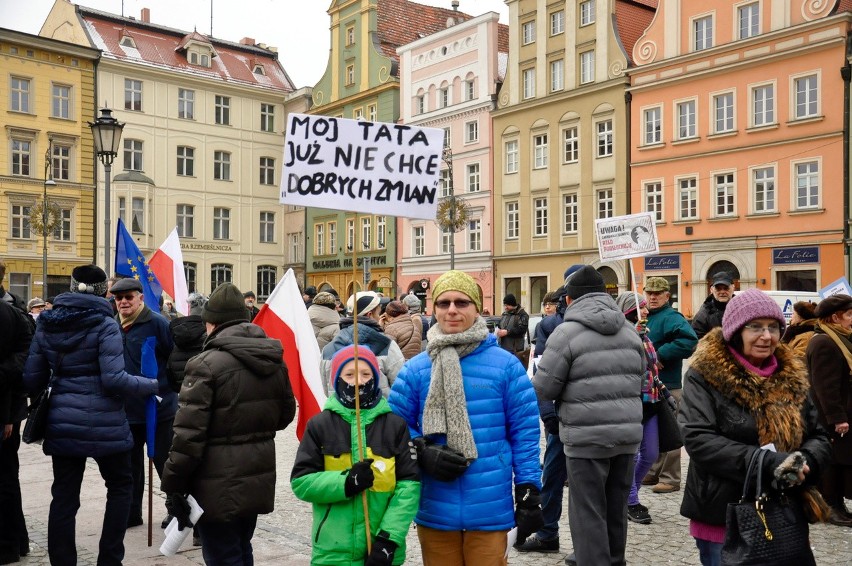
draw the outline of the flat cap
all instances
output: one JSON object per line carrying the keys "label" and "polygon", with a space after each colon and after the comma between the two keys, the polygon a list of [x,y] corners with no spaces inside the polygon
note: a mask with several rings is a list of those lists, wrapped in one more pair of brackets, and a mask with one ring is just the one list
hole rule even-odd
{"label": "flat cap", "polygon": [[142,293],[143,289],[141,282],[131,277],[127,277],[118,280],[109,290],[110,293],[115,294],[121,292],[136,291]]}

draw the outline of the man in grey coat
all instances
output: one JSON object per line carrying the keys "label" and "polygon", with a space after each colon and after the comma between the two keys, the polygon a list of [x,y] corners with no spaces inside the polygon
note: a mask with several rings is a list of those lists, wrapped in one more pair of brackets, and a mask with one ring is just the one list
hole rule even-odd
{"label": "man in grey coat", "polygon": [[642,340],[605,290],[603,278],[592,266],[583,266],[565,282],[568,305],[563,322],[550,336],[532,382],[540,400],[558,401],[559,430],[567,458],[569,493],[569,523],[578,565],[624,565],[627,530],[627,499],[633,475],[634,457],[642,437],[641,382],[646,363]]}

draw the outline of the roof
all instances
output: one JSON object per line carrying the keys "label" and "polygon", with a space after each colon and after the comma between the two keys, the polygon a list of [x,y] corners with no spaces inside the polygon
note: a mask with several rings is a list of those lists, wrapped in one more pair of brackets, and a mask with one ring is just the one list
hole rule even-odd
{"label": "roof", "polygon": [[[276,52],[251,45],[230,42],[206,36],[195,31],[188,32],[80,6],[76,7],[94,47],[103,50],[102,59],[127,60],[154,67],[164,67],[203,78],[218,79],[226,82],[288,92],[294,91],[294,85],[280,63]],[[215,53],[209,68],[191,64],[187,61],[185,47],[190,42],[209,44]],[[130,36],[137,47],[122,46],[118,43],[124,35]],[[253,73],[256,64],[263,65],[264,75]]]}
{"label": "roof", "polygon": [[628,60],[633,65],[632,55],[634,46],[650,24],[655,16],[657,5],[657,0],[616,0],[615,10],[616,14],[616,26],[620,41],[627,54]]}
{"label": "roof", "polygon": [[838,13],[848,11],[852,11],[852,0],[841,0],[838,5],[836,11]]}

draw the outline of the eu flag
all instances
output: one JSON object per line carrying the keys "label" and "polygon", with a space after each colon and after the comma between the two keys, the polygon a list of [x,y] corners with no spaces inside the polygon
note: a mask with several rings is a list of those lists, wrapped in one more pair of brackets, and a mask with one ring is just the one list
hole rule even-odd
{"label": "eu flag", "polygon": [[145,304],[156,313],[160,312],[159,300],[162,294],[162,287],[130,234],[126,229],[122,220],[118,219],[116,240],[115,273],[127,277],[132,277],[141,283],[143,290],[143,296]]}

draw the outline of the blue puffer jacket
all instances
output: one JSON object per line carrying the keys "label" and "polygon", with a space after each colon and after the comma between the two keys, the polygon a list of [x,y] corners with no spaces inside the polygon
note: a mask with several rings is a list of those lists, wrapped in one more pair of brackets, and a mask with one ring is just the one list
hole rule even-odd
{"label": "blue puffer jacket", "polygon": [[44,454],[61,456],[94,457],[127,451],[134,445],[124,408],[125,400],[133,396],[142,399],[157,392],[156,382],[125,373],[120,329],[112,317],[112,307],[104,298],[70,292],[56,297],[53,310],[45,311],[39,316],[37,330],[31,346],[24,373],[24,385],[33,396],[47,385],[52,369],[56,371],[48,414],[48,424],[43,445]]}
{"label": "blue puffer jacket", "polygon": [[[499,346],[492,333],[470,354],[461,359],[467,410],[479,456],[461,477],[451,482],[440,482],[421,470],[421,500],[415,523],[441,530],[505,531],[515,526],[513,500],[513,474],[515,485],[530,484],[540,488],[539,440],[540,434],[536,396],[524,369],[516,357]],[[408,424],[412,439],[421,436],[421,421],[431,379],[432,362],[427,351],[408,361],[398,375],[392,387],[389,402],[394,412],[404,418]],[[437,443],[445,443],[446,438],[433,438]]]}

